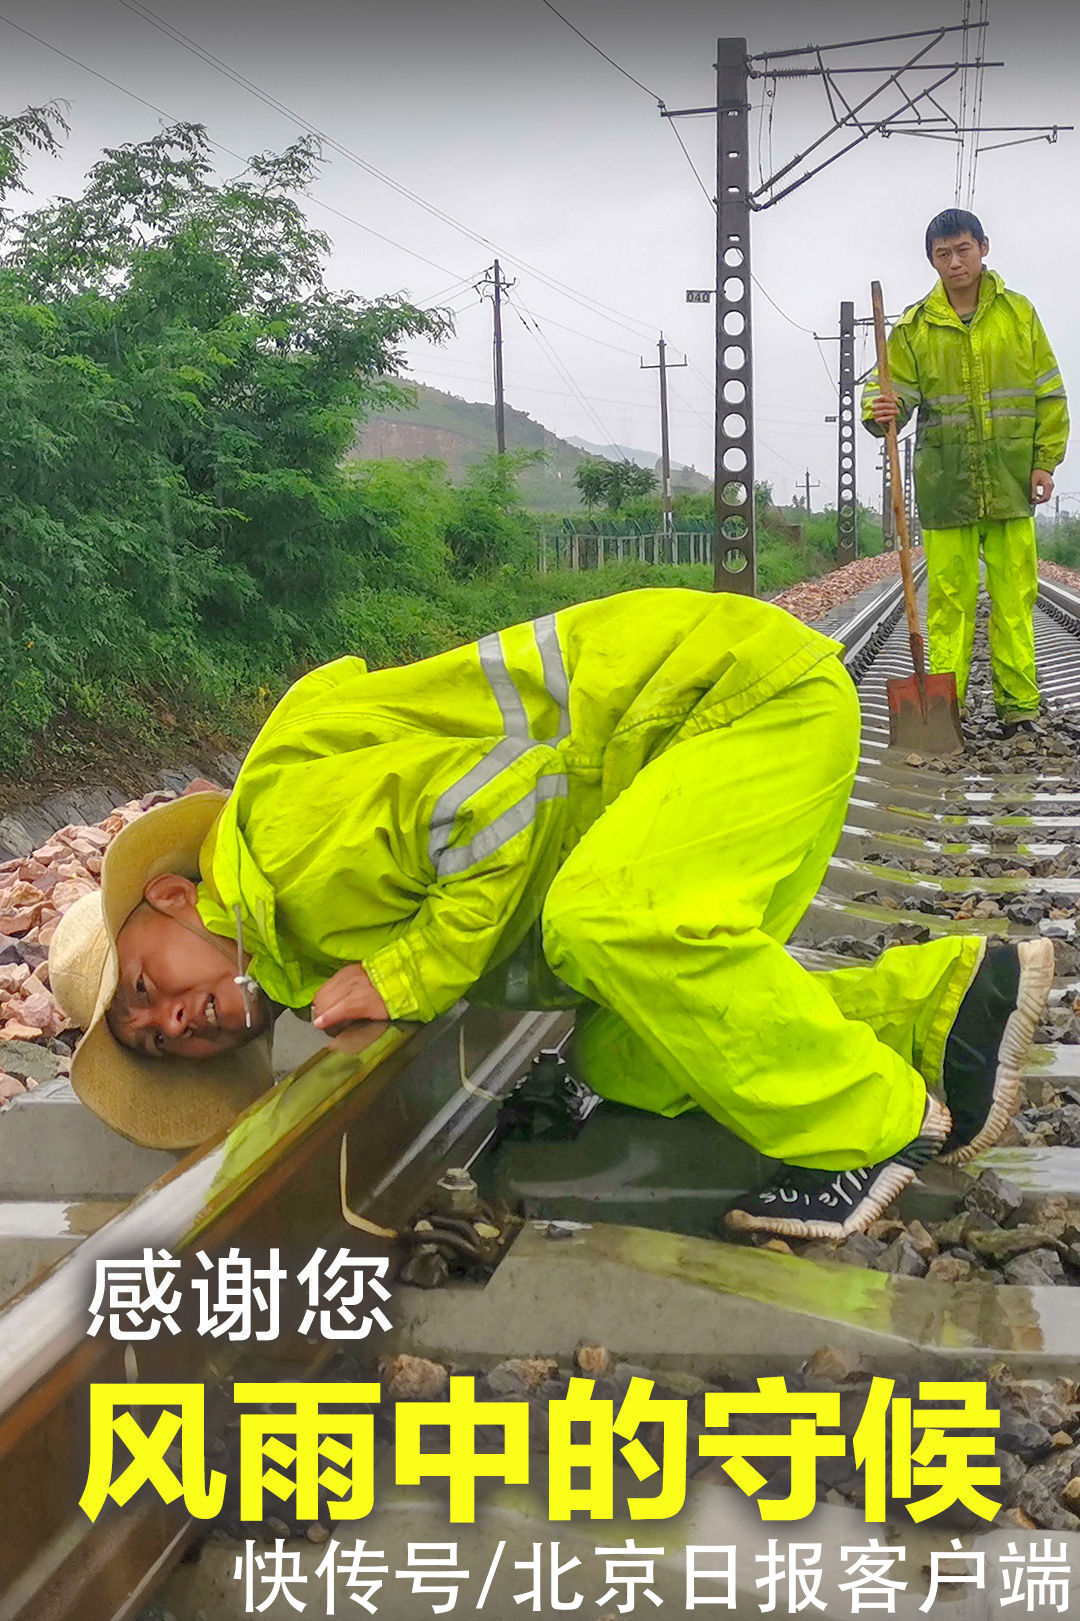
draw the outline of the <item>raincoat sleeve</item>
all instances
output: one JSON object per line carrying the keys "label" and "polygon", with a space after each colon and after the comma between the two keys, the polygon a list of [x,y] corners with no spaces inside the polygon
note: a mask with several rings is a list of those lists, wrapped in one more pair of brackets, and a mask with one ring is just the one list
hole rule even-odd
{"label": "raincoat sleeve", "polygon": [[537,913],[555,868],[545,873],[547,862],[534,824],[493,854],[466,871],[434,881],[416,914],[392,940],[368,957],[362,964],[386,1005],[391,1018],[427,1022],[449,1010],[488,969],[497,953],[499,960],[519,944]]}
{"label": "raincoat sleeve", "polygon": [[1036,416],[1033,468],[1052,473],[1064,458],[1069,436],[1069,418],[1065,388],[1057,361],[1039,317],[1033,311],[1033,358],[1035,379],[1034,384]]}
{"label": "raincoat sleeve", "polygon": [[[901,403],[896,423],[897,431],[902,430],[921,401],[921,393],[916,362],[905,326],[897,325],[889,338],[888,354],[892,388]],[[861,410],[863,425],[876,437],[885,437],[885,425],[875,421],[872,414],[873,402],[881,390],[877,365],[868,375],[863,389]]]}

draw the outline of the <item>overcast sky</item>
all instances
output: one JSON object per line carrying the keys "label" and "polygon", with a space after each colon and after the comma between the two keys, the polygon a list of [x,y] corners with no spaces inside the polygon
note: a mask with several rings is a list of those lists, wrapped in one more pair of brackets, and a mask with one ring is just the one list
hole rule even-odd
{"label": "overcast sky", "polygon": [[[559,0],[559,10],[648,90],[632,85],[537,0],[304,0],[156,0],[156,14],[462,228],[444,222],[353,161],[330,152],[309,215],[333,240],[331,280],[370,296],[400,290],[421,303],[444,297],[458,313],[456,338],[410,349],[412,376],[472,400],[491,400],[491,314],[471,289],[498,251],[515,285],[504,329],[507,399],[560,434],[659,449],[656,373],[639,371],[663,329],[673,358],[690,364],[670,377],[672,459],[711,471],[712,311],[685,303],[685,289],[712,284],[712,210],[654,97],[672,108],[712,104],[716,34],[746,35],[750,52],[858,38],[960,20],[962,4],[911,0],[902,8],[876,0],[733,0],[722,7],[694,0]],[[758,471],[786,501],[809,465],[815,506],[835,501],[834,385],[837,345],[809,335],[835,333],[841,298],[868,314],[868,281],[880,277],[891,311],[923,295],[932,281],[921,243],[927,219],[955,201],[955,147],[897,136],[870,140],[753,222],[753,271],[776,307],[757,291],[753,309]],[[67,101],[72,133],[64,158],[34,163],[35,197],[73,191],[102,146],[151,136],[165,120],[130,91],[172,118],[204,122],[213,141],[240,154],[288,144],[298,126],[116,0],[0,0],[0,107],[9,112],[56,97]],[[979,159],[975,203],[992,241],[991,263],[1037,304],[1072,389],[1080,399],[1080,331],[1073,316],[1078,256],[1080,134],[985,154]],[[987,57],[1007,64],[985,72],[984,124],[1080,123],[1080,7],[1061,0],[991,0]],[[829,126],[820,82],[782,80],[773,98],[761,79],[751,84],[753,167],[769,173]],[[712,120],[698,117],[678,126],[711,193],[715,158]],[[860,432],[860,496],[877,504],[876,446]],[[1063,503],[1080,511],[1080,447],[1058,472]],[[847,62],[900,62],[897,44],[846,55]],[[856,356],[860,371],[870,360],[865,335]],[[235,159],[218,151],[222,171],[236,172]],[[956,83],[941,93],[956,108]]]}

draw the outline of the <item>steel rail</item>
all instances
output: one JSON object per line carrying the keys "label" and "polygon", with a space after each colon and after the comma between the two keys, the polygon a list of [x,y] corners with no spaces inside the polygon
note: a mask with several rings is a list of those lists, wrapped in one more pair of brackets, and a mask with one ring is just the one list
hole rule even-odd
{"label": "steel rail", "polygon": [[[898,574],[883,584],[878,592],[862,605],[856,604],[849,618],[830,634],[844,645],[843,662],[856,680],[891,633],[903,610],[903,592],[901,578]],[[925,564],[916,566],[915,576],[917,585],[925,576]]]}
{"label": "steel rail", "polygon": [[1070,629],[1080,635],[1080,589],[1072,589],[1040,577],[1039,581],[1038,602],[1050,616]]}
{"label": "steel rail", "polygon": [[0,1621],[121,1621],[135,1613],[180,1554],[194,1529],[182,1508],[138,1501],[89,1522],[76,1505],[86,1479],[86,1392],[91,1382],[205,1382],[211,1438],[223,1428],[220,1390],[242,1364],[245,1377],[309,1378],[325,1356],[323,1345],[288,1331],[270,1347],[231,1346],[186,1332],[124,1348],[106,1337],[86,1337],[96,1261],[165,1247],[191,1265],[197,1248],[212,1255],[234,1245],[246,1256],[279,1247],[283,1258],[307,1259],[317,1245],[347,1245],[355,1254],[392,1254],[392,1236],[429,1202],[434,1184],[448,1167],[469,1162],[490,1134],[498,1102],[540,1048],[557,1037],[567,1015],[499,1013],[460,1006],[449,1016],[427,1027],[374,1027],[359,1038],[360,1051],[321,1053],[245,1115],[243,1126],[188,1157],[0,1314],[0,1514],[9,1531],[0,1542]]}

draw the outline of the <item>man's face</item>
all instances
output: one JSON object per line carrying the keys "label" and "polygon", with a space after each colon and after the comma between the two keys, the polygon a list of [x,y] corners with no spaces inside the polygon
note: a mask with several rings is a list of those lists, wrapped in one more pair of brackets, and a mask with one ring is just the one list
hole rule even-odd
{"label": "man's face", "polygon": [[252,1040],[268,1027],[271,1006],[261,992],[252,1013],[252,1028],[247,1027],[244,995],[235,981],[235,943],[213,937],[201,923],[193,905],[181,916],[143,901],[129,917],[116,938],[121,982],[107,1019],[114,1035],[125,1045],[149,1057],[181,1056],[190,1059],[217,1057]]}
{"label": "man's face", "polygon": [[977,241],[968,231],[953,237],[935,239],[931,244],[931,261],[948,291],[962,293],[970,290],[977,282],[982,272],[985,258],[989,250],[989,240]]}

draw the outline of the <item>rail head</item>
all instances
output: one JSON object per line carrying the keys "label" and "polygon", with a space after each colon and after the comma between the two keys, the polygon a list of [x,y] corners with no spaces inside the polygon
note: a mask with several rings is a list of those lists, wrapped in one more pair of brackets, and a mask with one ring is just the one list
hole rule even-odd
{"label": "rail head", "polygon": [[[856,597],[847,617],[829,633],[844,646],[843,661],[850,674],[857,679],[861,675],[897,622],[903,610],[903,585],[899,574],[885,580],[877,591],[865,601]],[[926,572],[925,563],[916,564],[914,571],[916,586],[923,582]]]}
{"label": "rail head", "polygon": [[1066,587],[1058,582],[1048,580],[1040,575],[1038,585],[1038,599],[1040,604],[1052,617],[1076,634],[1080,635],[1080,589]]}

